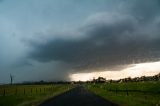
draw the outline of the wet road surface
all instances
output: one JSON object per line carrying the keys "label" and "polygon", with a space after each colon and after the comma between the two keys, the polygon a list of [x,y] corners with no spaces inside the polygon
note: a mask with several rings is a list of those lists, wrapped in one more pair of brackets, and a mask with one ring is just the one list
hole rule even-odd
{"label": "wet road surface", "polygon": [[78,87],[77,87],[65,93],[51,99],[45,102],[38,106],[119,106],[98,96],[84,88],[85,87],[80,86]]}

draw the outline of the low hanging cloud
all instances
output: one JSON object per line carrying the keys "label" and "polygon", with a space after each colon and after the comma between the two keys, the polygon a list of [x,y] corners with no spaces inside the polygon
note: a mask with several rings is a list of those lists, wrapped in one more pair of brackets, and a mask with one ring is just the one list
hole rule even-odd
{"label": "low hanging cloud", "polygon": [[[88,18],[85,24],[81,25],[81,27],[75,30],[74,30],[75,34],[66,32],[62,32],[60,36],[65,36],[67,37],[51,38],[44,43],[37,43],[33,41],[29,44],[33,47],[33,51],[30,52],[28,56],[30,58],[37,61],[42,62],[61,61],[65,63],[70,64],[70,69],[77,71],[75,72],[94,71],[100,69],[106,68],[111,69],[119,69],[124,68],[128,65],[134,62],[138,63],[142,62],[153,61],[158,61],[160,57],[160,36],[159,38],[160,31],[158,30],[160,27],[160,20],[158,20],[160,16],[157,9],[159,9],[159,2],[155,0],[156,1],[149,1],[149,3],[138,1],[134,1],[134,5],[132,5],[130,10],[120,13],[116,12],[108,13],[109,12],[98,13]],[[81,38],[79,37],[79,33],[83,37]],[[53,32],[51,35],[56,36]],[[145,11],[147,7],[148,11]],[[71,37],[74,36],[74,38]],[[132,4],[127,4],[130,5]]]}

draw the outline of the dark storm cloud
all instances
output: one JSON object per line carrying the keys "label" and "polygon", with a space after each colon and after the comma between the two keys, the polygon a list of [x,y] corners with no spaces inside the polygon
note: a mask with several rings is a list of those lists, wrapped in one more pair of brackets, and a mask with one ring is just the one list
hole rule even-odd
{"label": "dark storm cloud", "polygon": [[[84,36],[88,36],[83,39],[69,39],[59,38],[47,40],[49,41],[45,43],[40,43],[32,42],[31,45],[34,49],[34,50],[30,52],[29,57],[40,62],[61,61],[67,63],[71,65],[70,67],[77,70],[88,70],[106,68],[106,67],[111,68],[121,65],[129,64],[133,62],[137,62],[155,61],[159,60],[160,56],[160,40],[158,28],[159,28],[160,22],[157,17],[160,17],[158,10],[160,6],[158,0],[152,1],[148,1],[142,0],[143,1],[134,0],[136,1],[123,3],[126,8],[123,9],[128,9],[126,12],[121,14],[117,13],[105,14],[106,13],[101,14],[97,14],[93,17],[89,18],[89,22],[77,30],[77,32],[83,32]],[[76,33],[72,36],[77,36]]]}
{"label": "dark storm cloud", "polygon": [[143,1],[145,0],[133,0],[133,4],[132,1],[129,6],[132,6],[129,8],[132,8],[128,11],[130,12],[137,18],[141,21],[143,22],[143,21],[147,22],[147,21],[149,22],[153,20],[157,15],[157,12],[159,15],[160,5],[160,1],[158,0],[152,0],[154,1],[149,0]]}

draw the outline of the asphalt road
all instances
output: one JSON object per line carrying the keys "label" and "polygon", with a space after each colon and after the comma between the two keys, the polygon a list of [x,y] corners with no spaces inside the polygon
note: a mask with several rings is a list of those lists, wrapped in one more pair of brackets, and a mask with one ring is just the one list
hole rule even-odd
{"label": "asphalt road", "polygon": [[77,87],[65,93],[51,99],[45,102],[38,106],[119,106],[106,100],[100,97],[85,89],[84,87],[80,86],[78,87]]}

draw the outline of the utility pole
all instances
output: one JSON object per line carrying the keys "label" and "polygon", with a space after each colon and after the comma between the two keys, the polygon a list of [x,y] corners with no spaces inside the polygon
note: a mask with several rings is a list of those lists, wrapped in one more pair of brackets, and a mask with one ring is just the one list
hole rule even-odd
{"label": "utility pole", "polygon": [[11,73],[10,76],[10,83],[12,86],[13,83],[13,79],[14,77]]}

